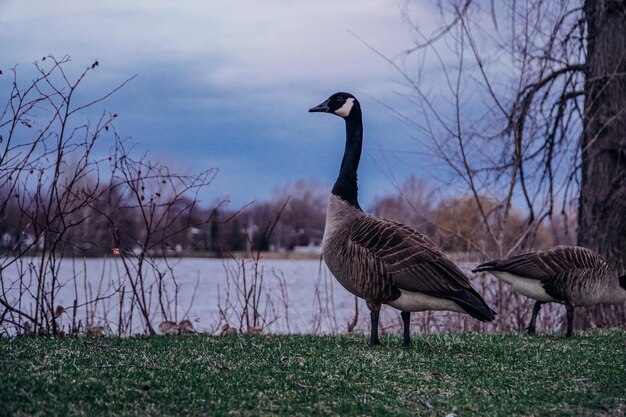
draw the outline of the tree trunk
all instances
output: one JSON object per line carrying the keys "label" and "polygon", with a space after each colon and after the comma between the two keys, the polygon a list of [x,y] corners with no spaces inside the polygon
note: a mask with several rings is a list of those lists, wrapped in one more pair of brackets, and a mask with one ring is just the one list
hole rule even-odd
{"label": "tree trunk", "polygon": [[[579,208],[578,244],[598,251],[622,274],[626,268],[626,2],[622,0],[584,0],[584,12],[588,30],[585,81],[585,101],[581,147],[582,165],[581,190]],[[579,325],[590,325],[607,326],[623,325],[626,319],[624,306],[613,307],[597,306],[589,309],[589,314],[578,314]]]}

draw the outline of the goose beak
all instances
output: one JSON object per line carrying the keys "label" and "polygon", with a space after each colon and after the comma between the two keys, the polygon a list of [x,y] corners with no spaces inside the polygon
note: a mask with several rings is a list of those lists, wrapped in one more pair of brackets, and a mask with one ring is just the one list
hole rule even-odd
{"label": "goose beak", "polygon": [[329,106],[328,105],[329,100],[326,100],[326,101],[316,106],[309,109],[309,112],[329,112],[330,110]]}

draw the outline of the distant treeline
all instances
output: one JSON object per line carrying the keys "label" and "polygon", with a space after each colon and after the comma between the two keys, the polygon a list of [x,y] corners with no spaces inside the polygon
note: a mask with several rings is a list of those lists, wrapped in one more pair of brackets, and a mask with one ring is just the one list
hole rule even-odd
{"label": "distant treeline", "polygon": [[[202,253],[220,257],[236,252],[253,250],[290,251],[297,247],[318,247],[323,237],[327,188],[312,180],[301,180],[277,189],[270,199],[250,205],[239,211],[220,206],[201,207],[192,196],[180,195],[168,199],[157,192],[138,194],[117,192],[122,188],[108,187],[87,205],[50,219],[45,206],[1,192],[2,214],[0,221],[0,248],[4,251],[41,251],[45,242],[55,242],[51,235],[66,227],[63,238],[56,243],[56,250],[72,256],[100,256],[120,250],[137,253],[148,250],[153,253],[166,252]],[[490,251],[475,200],[470,197],[437,197],[425,182],[410,177],[397,192],[376,198],[368,209],[372,214],[404,222],[427,234],[444,250],[450,252]],[[549,222],[532,235],[525,235],[526,225],[521,214],[512,214],[504,225],[504,238],[513,242],[519,239],[533,240],[531,247],[544,247],[553,244],[574,242],[573,228],[564,223]],[[499,210],[496,204],[487,198],[482,198],[483,206],[487,208],[495,223]],[[146,223],[146,205],[152,218]]]}

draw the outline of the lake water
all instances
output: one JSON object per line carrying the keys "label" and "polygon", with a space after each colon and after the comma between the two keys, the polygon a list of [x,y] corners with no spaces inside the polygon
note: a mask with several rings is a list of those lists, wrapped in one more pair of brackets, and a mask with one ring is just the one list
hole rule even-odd
{"label": "lake water", "polygon": [[[58,319],[59,326],[68,330],[71,323],[81,320],[82,326],[103,326],[107,334],[137,334],[146,332],[145,321],[139,311],[139,305],[133,296],[133,284],[137,290],[143,285],[143,301],[154,328],[166,319],[173,321],[190,320],[196,331],[220,334],[227,326],[239,332],[245,332],[255,326],[264,333],[345,333],[355,316],[355,298],[336,282],[323,263],[317,260],[262,260],[257,264],[249,260],[191,258],[164,260],[143,267],[142,280],[137,280],[136,263],[123,263],[121,257],[102,259],[66,259],[60,262],[57,272],[57,294],[53,304],[67,310]],[[521,330],[528,317],[530,302],[504,290],[506,317],[499,317],[498,323],[486,324],[480,323],[463,314],[444,312],[426,312],[413,314],[412,329],[420,332]],[[31,257],[1,270],[2,292],[9,303],[32,315],[34,310],[33,294],[37,287],[36,273],[39,260]],[[494,308],[498,285],[492,278],[481,276],[472,279],[473,285]],[[401,327],[399,312],[384,306],[381,312],[381,330],[397,333]],[[354,330],[364,332],[369,330],[369,312],[362,300],[357,300],[358,318]],[[544,317],[545,326],[555,327],[561,319],[552,320],[549,311]],[[51,280],[48,276],[45,288],[50,292]],[[73,312],[74,299],[78,307],[75,318]],[[2,325],[6,333],[9,326],[5,321]],[[462,265],[468,271],[472,264]]]}
{"label": "lake water", "polygon": [[[254,325],[268,331],[279,333],[325,333],[338,332],[337,317],[354,315],[354,298],[332,279],[325,266],[316,260],[262,260],[257,264],[249,260],[191,258],[159,260],[153,265],[144,265],[143,281],[149,315],[155,327],[165,319],[176,321],[189,319],[197,331],[219,333],[226,323],[238,331],[243,331]],[[118,333],[120,305],[128,311],[132,310],[133,283],[139,288],[135,263],[129,265],[130,274],[126,274],[126,266],[120,258],[102,259],[63,259],[56,274],[58,281],[54,306],[62,306],[68,311],[58,319],[61,326],[71,323],[74,300],[77,300],[79,318],[93,326],[106,326],[109,332]],[[34,315],[34,300],[31,294],[36,293],[39,259],[33,258],[16,263],[2,270],[2,291],[11,305],[20,305],[20,309]],[[144,327],[140,314],[135,310],[130,333],[143,333]],[[50,275],[45,286],[49,292],[52,286]],[[256,307],[257,322],[253,321]],[[244,312],[250,319],[246,323]]]}

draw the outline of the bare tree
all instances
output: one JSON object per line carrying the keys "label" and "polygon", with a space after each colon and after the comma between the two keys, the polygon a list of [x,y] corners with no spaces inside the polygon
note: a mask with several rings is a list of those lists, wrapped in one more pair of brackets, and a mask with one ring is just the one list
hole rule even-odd
{"label": "bare tree", "polygon": [[587,47],[585,73],[583,127],[581,148],[582,162],[581,195],[579,209],[579,243],[598,250],[605,255],[619,268],[626,269],[626,60],[626,4],[622,1],[600,0],[585,0],[583,14],[587,28]]}
{"label": "bare tree", "polygon": [[[416,130],[416,136],[430,138],[431,149],[456,176],[447,184],[472,196],[491,245],[485,256],[506,256],[534,246],[528,236],[537,233],[546,219],[567,215],[578,207],[578,242],[599,251],[618,267],[623,269],[626,257],[625,234],[626,153],[626,5],[622,0],[526,1],[483,2],[468,0],[437,1],[441,23],[433,32],[426,34],[413,15],[409,2],[403,13],[415,36],[416,42],[402,57],[388,60],[397,69],[413,93],[407,98],[417,105],[418,115],[401,114]],[[506,224],[515,204],[523,205],[527,228],[513,240],[505,239]],[[481,196],[497,203],[497,222],[492,220]],[[430,71],[425,80],[425,62],[435,62],[437,71]]]}
{"label": "bare tree", "polygon": [[[572,94],[569,101],[553,97],[555,91],[569,93],[573,80],[559,77],[581,51],[555,47],[564,35],[552,32],[550,24],[558,16],[563,24],[576,22],[563,2],[552,2],[543,9],[507,1],[496,10],[494,4],[485,10],[477,2],[453,1],[438,3],[443,22],[433,35],[425,35],[412,18],[410,4],[405,10],[405,16],[416,36],[416,45],[407,51],[402,59],[388,60],[397,68],[413,94],[407,98],[417,105],[418,115],[400,115],[416,129],[416,135],[422,143],[424,137],[429,139],[430,151],[440,158],[454,175],[446,185],[460,194],[470,196],[477,209],[489,242],[484,253],[489,256],[504,256],[524,248],[545,219],[555,213],[555,205],[559,200],[563,211],[571,200],[570,182],[576,178],[575,167],[578,153],[573,145],[580,127],[573,118],[560,115],[550,126],[546,122],[554,113],[574,113],[579,107],[579,95]],[[505,227],[514,205],[525,205],[526,230],[513,241],[505,240]],[[437,64],[436,78],[424,79],[423,61],[431,57]],[[559,58],[545,58],[544,47],[558,49]],[[495,201],[497,210],[485,206],[486,201]],[[569,62],[562,67],[557,66],[559,61]],[[416,64],[420,70],[412,71]]]}
{"label": "bare tree", "polygon": [[[578,230],[578,244],[597,250],[622,272],[626,270],[626,2],[618,0],[585,0],[582,15],[587,28],[586,45],[586,59],[584,69],[584,97],[583,128],[581,146],[581,175]],[[622,306],[594,306],[586,319],[589,324],[613,325],[626,322],[626,309]]]}

